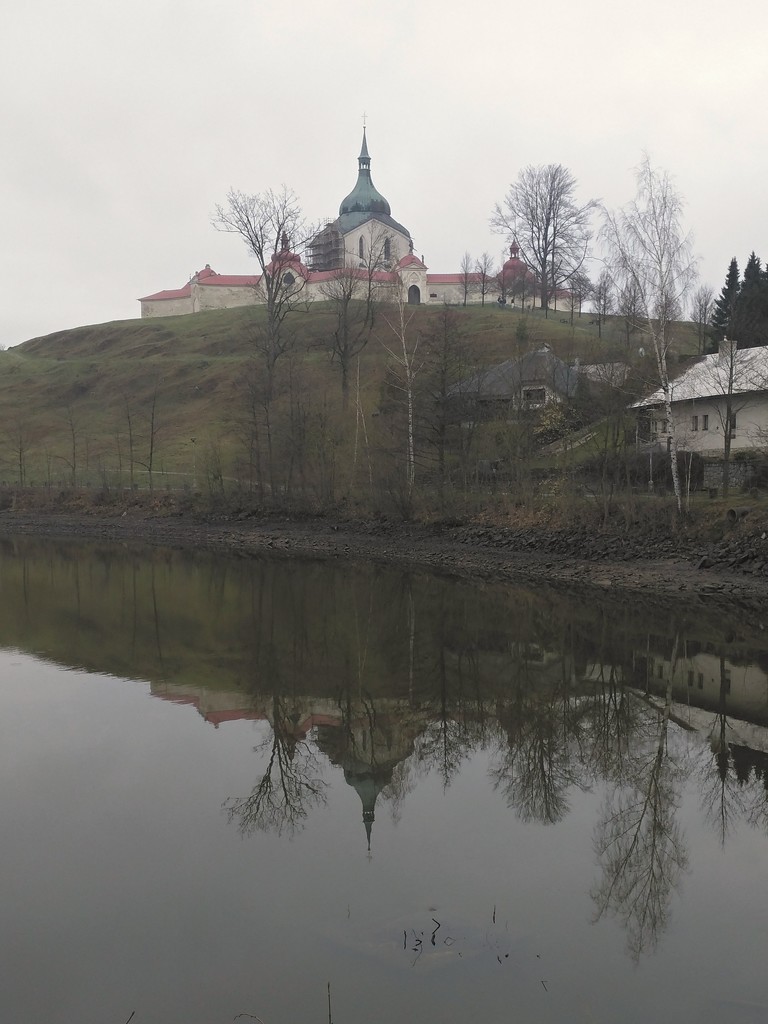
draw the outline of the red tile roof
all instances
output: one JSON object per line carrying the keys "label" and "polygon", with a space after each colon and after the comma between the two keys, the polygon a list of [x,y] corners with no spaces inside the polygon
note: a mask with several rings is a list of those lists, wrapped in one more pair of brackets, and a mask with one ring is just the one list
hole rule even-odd
{"label": "red tile roof", "polygon": [[148,296],[143,297],[138,300],[142,302],[151,301],[158,301],[182,298],[187,298],[191,297],[191,287],[189,283],[182,288],[174,290],[163,290]]}
{"label": "red tile roof", "polygon": [[260,275],[221,275],[212,270],[208,264],[204,269],[198,272],[180,289],[163,290],[141,298],[139,302],[158,301],[191,298],[191,285],[196,281],[200,285],[206,287],[255,287],[261,279]]}
{"label": "red tile roof", "polygon": [[[427,274],[427,284],[450,284],[459,285],[463,284],[464,274],[453,273],[451,274]],[[480,279],[479,275],[472,273],[467,276],[471,284],[478,283]]]}
{"label": "red tile roof", "polygon": [[217,286],[252,287],[258,284],[261,279],[261,275],[222,275],[217,274],[202,279],[198,278],[198,283],[203,287]]}
{"label": "red tile roof", "polygon": [[[226,275],[218,274],[207,265],[202,270],[197,272],[190,281],[180,289],[162,291],[140,298],[140,302],[161,301],[190,298],[192,284],[196,281],[200,287],[233,287],[252,288],[258,285],[262,275]],[[285,265],[284,270],[292,270],[305,278],[308,283],[320,284],[333,279],[338,271],[309,271],[298,257]],[[447,285],[462,286],[465,275],[456,273],[446,274],[431,274],[427,273],[427,285]],[[411,267],[426,269],[424,263],[410,252],[397,264],[400,269]],[[393,273],[385,271],[374,271],[371,276],[372,281],[379,283],[393,283],[395,278]],[[367,279],[368,273],[362,268],[343,268],[351,271],[362,280]],[[473,284],[479,282],[479,275],[473,273],[468,276]]]}
{"label": "red tile roof", "polygon": [[409,253],[398,262],[398,267],[403,268],[411,266],[417,266],[426,270],[425,264],[417,257],[413,253]]}

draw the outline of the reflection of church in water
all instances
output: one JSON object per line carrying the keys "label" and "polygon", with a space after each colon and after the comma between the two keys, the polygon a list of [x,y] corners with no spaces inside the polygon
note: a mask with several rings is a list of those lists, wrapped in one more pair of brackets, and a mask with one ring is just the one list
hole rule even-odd
{"label": "reflection of church in water", "polygon": [[362,817],[365,827],[369,851],[377,800],[382,792],[392,785],[396,769],[413,754],[415,741],[424,724],[410,713],[401,714],[377,713],[369,705],[357,709],[356,715],[340,724],[319,726],[316,733],[316,744],[334,765],[342,768],[345,781],[358,793],[362,806]]}
{"label": "reflection of church in water", "polygon": [[[570,651],[535,643],[497,642],[489,635],[481,651],[473,651],[473,667],[482,667],[487,695],[486,711],[494,717],[512,746],[525,741],[525,729],[545,724],[564,700],[583,710],[605,684],[621,686],[637,696],[648,709],[659,708],[671,697],[671,719],[689,732],[697,732],[714,749],[727,745],[736,775],[744,782],[752,771],[768,787],[768,654],[728,650],[690,640],[672,652],[669,639],[650,639],[645,649],[635,648],[625,662],[591,660],[575,648]],[[384,799],[398,800],[408,789],[408,763],[440,717],[437,703],[396,697],[350,697],[248,695],[236,690],[207,689],[165,682],[151,684],[154,696],[195,707],[205,721],[215,726],[240,719],[268,723],[288,760],[297,763],[311,746],[343,773],[344,780],[358,795],[369,850],[376,811]],[[460,708],[446,705],[442,712],[450,719],[479,713],[471,700]],[[493,678],[509,679],[512,666],[516,693],[500,693],[492,683]],[[458,653],[446,648],[450,660],[460,661]]]}
{"label": "reflection of church in water", "polygon": [[152,687],[154,695],[177,703],[194,706],[204,720],[217,728],[224,723],[243,720],[268,723],[284,745],[288,758],[294,759],[299,744],[310,740],[331,764],[342,770],[345,782],[355,790],[361,802],[362,815],[369,851],[377,802],[382,793],[392,786],[398,769],[414,752],[417,740],[427,726],[430,716],[397,700],[377,699],[374,703],[364,698],[342,703],[328,698],[300,698],[285,702],[284,712],[277,721],[270,697],[242,707],[242,694],[228,691],[192,691],[186,686],[183,693],[175,687],[164,684]]}

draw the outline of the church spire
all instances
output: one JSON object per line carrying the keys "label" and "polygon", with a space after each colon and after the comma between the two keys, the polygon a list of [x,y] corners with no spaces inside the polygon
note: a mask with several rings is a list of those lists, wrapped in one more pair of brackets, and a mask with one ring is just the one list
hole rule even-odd
{"label": "church spire", "polygon": [[339,215],[350,214],[377,214],[391,215],[391,208],[387,201],[375,187],[372,182],[370,168],[371,160],[368,152],[366,130],[364,126],[361,150],[358,159],[359,168],[357,182],[353,190],[342,202],[339,209]]}

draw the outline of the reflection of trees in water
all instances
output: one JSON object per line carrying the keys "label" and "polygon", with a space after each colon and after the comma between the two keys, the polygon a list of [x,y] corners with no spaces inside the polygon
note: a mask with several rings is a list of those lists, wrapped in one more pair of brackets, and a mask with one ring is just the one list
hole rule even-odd
{"label": "reflection of trees in water", "polygon": [[730,742],[729,737],[730,730],[727,712],[727,698],[728,684],[724,657],[720,655],[720,686],[718,711],[714,714],[709,734],[711,758],[704,762],[699,770],[699,780],[702,806],[707,819],[715,829],[723,846],[738,819],[743,817],[746,809],[740,780],[731,766]]}
{"label": "reflection of trees in water", "polygon": [[559,652],[553,655],[537,644],[513,644],[511,663],[512,695],[497,704],[497,716],[503,737],[490,773],[496,787],[504,794],[508,806],[516,811],[521,820],[553,823],[562,819],[569,810],[567,792],[571,787],[584,785],[584,767],[579,758],[580,731],[584,708],[572,695],[572,660]]}
{"label": "reflection of trees in water", "polygon": [[621,783],[632,770],[632,752],[638,743],[642,743],[651,727],[646,709],[633,693],[625,687],[615,666],[605,666],[601,665],[594,689],[585,705],[585,712],[582,720],[581,753],[595,780],[610,778]]}
{"label": "reflection of trees in water", "polygon": [[452,673],[447,670],[450,653],[447,647],[448,638],[443,635],[437,639],[437,650],[433,662],[423,667],[434,683],[428,690],[428,699],[421,704],[425,725],[418,742],[418,760],[423,772],[434,768],[441,777],[444,789],[448,788],[458,773],[462,764],[486,739],[487,713],[484,701],[479,693],[476,666],[471,652],[459,655]]}
{"label": "reflection of trees in water", "polygon": [[276,695],[273,701],[273,722],[272,737],[258,746],[257,750],[270,750],[264,773],[247,797],[228,800],[225,804],[230,821],[238,820],[241,834],[250,835],[257,831],[273,831],[279,835],[286,831],[289,835],[302,828],[310,810],[325,803],[325,783],[322,779],[319,759],[306,739],[297,737],[290,725],[296,726],[297,716],[289,713],[285,702]]}
{"label": "reflection of trees in water", "polygon": [[745,807],[744,811],[746,820],[750,826],[768,834],[768,765],[763,764],[759,770],[750,781],[744,803]]}
{"label": "reflection of trees in water", "polygon": [[[521,820],[555,823],[567,815],[572,787],[612,786],[596,832],[602,877],[595,891],[598,914],[615,913],[628,925],[633,953],[652,947],[668,914],[672,892],[686,864],[686,850],[676,819],[683,781],[696,782],[705,812],[722,841],[742,821],[768,834],[768,757],[744,723],[768,724],[768,707],[757,682],[768,667],[765,635],[712,603],[670,607],[657,600],[582,600],[545,588],[475,587],[422,573],[337,563],[231,561],[154,549],[143,556],[123,549],[56,546],[36,540],[0,547],[3,584],[0,642],[46,652],[61,663],[150,680],[154,694],[197,706],[203,715],[270,719],[274,732],[263,748],[264,765],[250,795],[228,801],[229,816],[245,831],[295,832],[325,799],[324,757],[339,766],[360,796],[365,820],[387,799],[395,816],[421,773],[435,771],[448,788],[468,757],[481,748],[493,747],[492,781]],[[662,706],[675,651],[674,624],[680,633],[673,719],[686,701],[697,711],[692,720],[712,752],[694,765],[671,758],[666,735],[671,732],[668,694],[661,713],[650,702],[656,694]],[[758,668],[737,694],[716,693],[716,659],[724,664]],[[684,672],[707,673],[705,689],[684,679]]]}
{"label": "reflection of trees in water", "polygon": [[[316,727],[311,746],[287,726],[276,733],[264,774],[248,798],[231,801],[227,808],[245,833],[258,829],[292,832],[303,825],[309,811],[325,801],[319,762],[321,754],[343,770],[345,781],[357,791],[369,844],[375,809],[387,800],[395,820],[420,774],[436,771],[447,788],[467,758],[493,741],[492,781],[521,820],[555,824],[568,814],[572,789],[608,784],[612,787],[595,829],[595,844],[601,875],[592,891],[597,917],[616,916],[626,930],[629,951],[636,960],[655,947],[667,923],[674,893],[688,864],[688,851],[677,819],[685,780],[696,777],[709,815],[725,838],[729,816],[745,817],[760,828],[768,825],[764,792],[754,767],[747,769],[750,785],[739,778],[738,759],[728,738],[725,702],[709,737],[713,753],[710,767],[695,774],[692,761],[672,754],[668,742],[672,704],[672,679],[683,642],[679,637],[653,637],[633,648],[618,644],[609,614],[602,615],[587,644],[572,622],[555,622],[536,607],[526,609],[526,623],[511,637],[493,617],[479,618],[468,604],[458,608],[437,588],[403,575],[398,599],[385,607],[391,642],[384,658],[370,656],[382,605],[372,586],[346,591],[346,624],[330,624],[320,660],[343,668],[335,677],[335,712]],[[257,602],[258,626],[252,646],[259,682],[285,694],[271,716],[275,723],[285,722],[293,700],[304,701],[305,720],[312,699],[298,697],[297,678],[315,650],[308,629],[296,629],[287,653],[272,618],[268,593]],[[649,658],[654,646],[671,670],[664,694],[645,692]],[[399,680],[390,693],[379,674],[385,663]],[[292,617],[298,622],[306,613],[306,603],[298,599]]]}
{"label": "reflection of trees in water", "polygon": [[555,823],[563,818],[569,810],[567,792],[573,786],[582,786],[583,768],[574,757],[572,747],[578,733],[578,719],[569,703],[554,697],[549,701],[537,700],[499,708],[499,717],[505,736],[490,772],[495,787],[504,794],[507,804],[525,822]]}
{"label": "reflection of trees in water", "polygon": [[768,834],[768,753],[751,749],[732,741],[730,723],[724,711],[714,715],[711,732],[711,756],[700,769],[699,780],[703,808],[708,820],[716,830],[724,846],[727,838],[742,819],[752,828]]}
{"label": "reflection of trees in water", "polygon": [[623,765],[622,780],[605,801],[595,833],[595,847],[603,877],[590,894],[597,906],[596,920],[607,914],[615,914],[626,928],[628,949],[634,960],[654,949],[667,922],[672,894],[689,862],[684,837],[676,818],[680,805],[682,783],[688,769],[669,751],[667,743],[671,698],[671,686],[663,709],[656,713],[657,744],[635,747],[630,760]]}

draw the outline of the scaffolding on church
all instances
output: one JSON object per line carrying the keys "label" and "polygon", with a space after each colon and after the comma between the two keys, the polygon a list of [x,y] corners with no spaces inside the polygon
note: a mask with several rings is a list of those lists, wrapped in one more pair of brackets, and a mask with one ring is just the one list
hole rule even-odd
{"label": "scaffolding on church", "polygon": [[319,232],[308,246],[308,263],[310,271],[328,271],[342,268],[345,264],[343,239],[337,228],[331,223],[327,223],[325,228]]}

